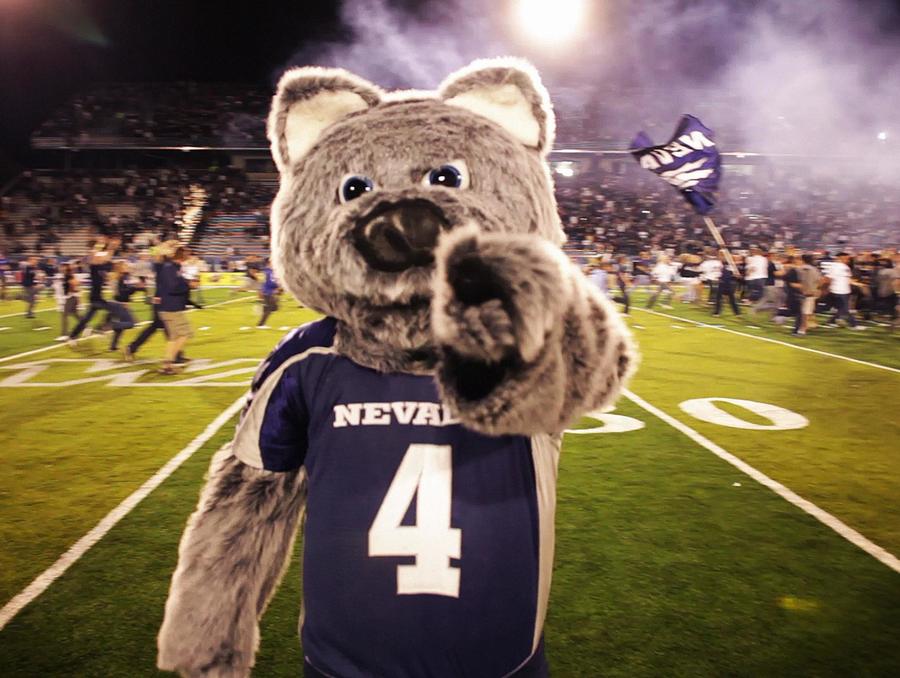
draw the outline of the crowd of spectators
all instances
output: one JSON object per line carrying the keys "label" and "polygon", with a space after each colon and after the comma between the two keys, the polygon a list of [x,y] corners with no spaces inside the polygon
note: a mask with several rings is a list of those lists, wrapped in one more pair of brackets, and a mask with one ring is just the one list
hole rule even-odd
{"label": "crowd of spectators", "polygon": [[[116,146],[211,146],[227,148],[266,148],[265,120],[272,94],[270,86],[252,84],[178,82],[170,83],[103,83],[71,98],[34,132],[33,141],[38,147],[76,146],[91,147]],[[802,127],[774,111],[757,111],[749,119],[739,100],[726,94],[684,89],[662,91],[644,87],[610,89],[601,85],[559,85],[550,87],[557,119],[556,146],[625,150],[638,131],[646,131],[658,144],[669,140],[680,114],[688,111],[714,126],[718,143],[724,149],[742,152],[798,152],[807,140]]]}
{"label": "crowd of spectators", "polygon": [[[249,181],[244,173],[231,168],[214,168],[204,172],[190,172],[181,169],[145,170],[130,169],[117,172],[91,172],[77,170],[51,174],[25,172],[0,201],[0,249],[13,256],[33,252],[63,256],[58,247],[64,232],[75,227],[87,227],[93,236],[120,237],[125,248],[134,249],[143,245],[142,234],[162,241],[177,237],[192,188],[202,191],[204,217],[220,212],[253,214],[257,231],[268,230],[268,206],[274,190],[270,184]],[[202,235],[204,223],[197,224],[198,235]]]}
{"label": "crowd of spectators", "polygon": [[[114,145],[187,145],[266,148],[267,144],[264,121],[273,94],[269,87],[243,84],[176,82],[172,83],[109,83],[99,85],[69,100],[34,133],[34,140],[39,145],[57,144],[91,146]],[[724,96],[716,98],[687,91],[659,93],[645,88],[626,91],[581,86],[551,88],[558,121],[557,142],[623,150],[639,130],[645,130],[660,143],[668,139],[680,114],[687,110],[710,120],[734,120],[737,103]],[[719,129],[719,141],[730,148],[738,148],[744,141],[736,129]],[[760,125],[777,125],[779,121],[760,120]]]}
{"label": "crowd of spectators", "polygon": [[[777,249],[793,245],[807,248],[834,247],[878,248],[900,244],[900,195],[888,186],[831,177],[814,178],[795,166],[756,166],[752,174],[726,170],[712,215],[729,247],[745,249],[755,244]],[[577,172],[572,176],[556,175],[556,192],[561,215],[570,246],[577,249],[600,249],[633,254],[651,246],[677,252],[696,251],[713,241],[702,219],[693,212],[678,193],[659,179],[628,159],[614,171],[599,172],[595,170]]]}
{"label": "crowd of spectators", "polygon": [[36,145],[125,145],[174,146],[195,145],[256,146],[265,145],[265,114],[272,94],[263,88],[243,85],[177,82],[152,84],[118,83],[100,85],[71,99],[32,135]]}
{"label": "crowd of spectators", "polygon": [[[25,173],[0,203],[0,247],[13,256],[34,252],[59,255],[58,244],[66,229],[86,225],[92,234],[120,237],[127,248],[142,234],[154,234],[160,241],[178,236],[187,199],[191,190],[202,190],[203,209],[195,243],[204,237],[205,220],[216,214],[247,215],[247,235],[264,238],[268,231],[268,210],[276,188],[273,182],[250,181],[245,173],[233,168],[215,168],[204,171],[131,169],[115,173],[73,171],[56,174]],[[755,166],[752,174],[726,170],[713,216],[728,246],[740,251],[756,244],[779,251],[789,247],[879,249],[900,244],[900,194],[871,183],[862,188],[849,179],[815,178],[792,166]],[[601,171],[599,167],[555,175],[558,203],[570,249],[612,251],[633,255],[647,248],[659,248],[677,253],[696,252],[713,241],[702,219],[691,211],[677,192],[635,164],[625,160]]]}

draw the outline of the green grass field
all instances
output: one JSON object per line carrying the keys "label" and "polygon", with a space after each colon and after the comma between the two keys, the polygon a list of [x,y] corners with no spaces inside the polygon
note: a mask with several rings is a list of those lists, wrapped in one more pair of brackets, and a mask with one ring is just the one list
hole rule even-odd
{"label": "green grass field", "polygon": [[[628,318],[642,351],[642,366],[630,389],[637,397],[621,399],[613,417],[585,418],[578,427],[602,430],[566,436],[560,471],[556,566],[545,638],[554,676],[900,676],[900,574],[643,407],[648,403],[815,505],[890,554],[900,555],[900,337],[874,325],[865,332],[821,328],[802,340],[758,318],[710,318],[704,310],[681,305],[654,313],[637,310]],[[56,312],[0,318],[0,363],[0,605],[6,604],[198,435],[242,394],[256,364],[285,332],[257,329],[252,300],[223,290],[206,291],[207,309],[190,314],[196,335],[187,351],[196,361],[189,373],[172,377],[155,374],[153,364],[116,365],[102,335],[80,342],[76,350],[52,342],[59,332]],[[194,506],[210,456],[232,433],[230,421],[0,631],[0,676],[153,676],[157,632],[184,522]],[[296,559],[262,623],[262,645],[255,676],[299,676],[302,656],[296,633],[301,584]],[[725,397],[753,401],[801,415],[809,424],[785,430],[741,428],[701,420],[680,409],[685,400]],[[292,327],[315,317],[287,300],[269,324]],[[718,412],[761,427],[771,419],[734,404],[718,402]],[[156,360],[163,350],[159,335],[137,357]],[[2,302],[0,316],[21,312],[22,302]]]}

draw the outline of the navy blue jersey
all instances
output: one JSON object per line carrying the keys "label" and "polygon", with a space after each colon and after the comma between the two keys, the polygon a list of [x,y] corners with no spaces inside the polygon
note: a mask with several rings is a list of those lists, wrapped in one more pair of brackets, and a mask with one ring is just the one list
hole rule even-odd
{"label": "navy blue jersey", "polygon": [[400,373],[386,374],[360,366],[337,352],[333,345],[335,322],[328,318],[302,327],[288,335],[260,368],[233,444],[234,455],[251,466],[279,472],[303,468],[308,491],[303,548],[303,650],[308,661],[321,672],[346,678],[370,675],[498,678],[511,673],[538,652],[549,589],[553,547],[553,521],[558,443],[547,436],[486,436],[465,428],[442,406],[433,377]]}

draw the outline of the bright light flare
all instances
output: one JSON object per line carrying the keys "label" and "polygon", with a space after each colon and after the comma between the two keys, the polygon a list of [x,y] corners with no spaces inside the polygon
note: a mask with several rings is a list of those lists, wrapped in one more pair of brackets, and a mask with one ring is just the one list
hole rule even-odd
{"label": "bright light flare", "polygon": [[587,4],[586,0],[518,0],[515,9],[517,23],[522,31],[529,39],[546,44],[562,42],[569,40],[575,36],[584,23]]}
{"label": "bright light flare", "polygon": [[561,176],[568,178],[572,178],[575,174],[575,170],[574,163],[570,161],[561,161],[556,163],[554,168],[556,173]]}
{"label": "bright light flare", "polygon": [[886,141],[888,137],[888,135],[886,131],[880,131],[877,135],[877,139],[880,141]]}

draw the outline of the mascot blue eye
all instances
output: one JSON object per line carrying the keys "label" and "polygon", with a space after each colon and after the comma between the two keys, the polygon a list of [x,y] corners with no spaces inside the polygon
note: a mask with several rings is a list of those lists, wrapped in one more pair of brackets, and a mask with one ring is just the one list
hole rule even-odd
{"label": "mascot blue eye", "polygon": [[345,203],[360,197],[366,193],[374,190],[374,184],[372,180],[367,177],[358,175],[352,175],[344,179],[339,190],[340,202]]}
{"label": "mascot blue eye", "polygon": [[448,188],[459,188],[463,187],[464,181],[464,174],[462,170],[451,164],[447,164],[432,170],[427,174],[427,184],[434,186],[440,186]]}

